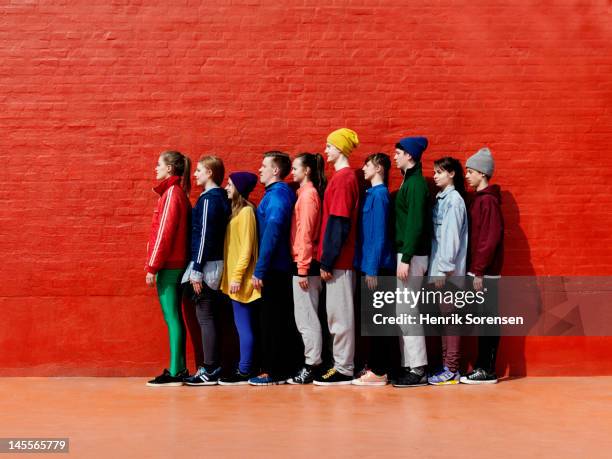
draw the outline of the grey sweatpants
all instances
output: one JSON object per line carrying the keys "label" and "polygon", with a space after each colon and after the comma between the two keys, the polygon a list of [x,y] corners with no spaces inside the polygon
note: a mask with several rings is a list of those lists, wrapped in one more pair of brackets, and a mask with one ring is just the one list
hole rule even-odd
{"label": "grey sweatpants", "polygon": [[355,273],[351,270],[341,270],[333,269],[333,279],[326,283],[326,305],[328,326],[333,342],[333,350],[334,368],[339,372],[347,376],[353,376],[354,368],[355,336],[354,302]]}
{"label": "grey sweatpants", "polygon": [[[400,336],[400,343],[401,365],[403,367],[415,368],[427,365],[427,356],[426,349],[425,338],[422,334],[421,336]],[[409,268],[409,277],[407,283],[398,279],[398,287],[401,289],[407,288],[414,291],[420,290],[423,281],[423,277],[426,275],[428,267],[428,256],[412,256]],[[397,260],[398,266],[401,261],[402,254],[398,254]],[[411,326],[411,333],[415,333],[415,326]]]}
{"label": "grey sweatpants", "polygon": [[319,298],[322,288],[322,282],[320,276],[308,276],[309,287],[306,292],[300,287],[298,283],[301,278],[298,276],[293,276],[292,284],[293,286],[294,308],[294,315],[297,328],[301,335],[304,344],[305,364],[310,365],[318,365],[321,363],[322,343],[322,330],[318,315]]}

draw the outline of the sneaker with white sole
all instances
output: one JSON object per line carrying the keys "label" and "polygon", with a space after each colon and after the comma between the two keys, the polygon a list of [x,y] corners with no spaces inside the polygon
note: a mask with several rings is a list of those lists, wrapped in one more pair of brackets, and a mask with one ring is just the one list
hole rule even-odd
{"label": "sneaker with white sole", "polygon": [[312,383],[314,379],[316,371],[316,367],[308,365],[305,365],[296,375],[286,380],[287,384],[298,385],[303,385]]}
{"label": "sneaker with white sole", "polygon": [[400,376],[399,375],[393,384],[394,387],[400,387],[398,388],[407,387],[413,387],[424,386],[428,385],[427,375],[423,372],[422,374],[412,369],[408,371],[404,371]]}
{"label": "sneaker with white sole", "polygon": [[164,369],[162,374],[151,380],[146,383],[147,386],[152,387],[175,387],[182,386],[185,378],[188,377],[188,373],[186,369],[185,369],[173,376],[170,373],[168,369]]}
{"label": "sneaker with white sole", "polygon": [[204,386],[217,385],[220,378],[221,372],[220,366],[213,371],[209,373],[204,367],[199,367],[198,371],[193,375],[189,377],[185,378],[184,383],[190,386]]}
{"label": "sneaker with white sole", "polygon": [[232,375],[225,377],[220,378],[218,382],[219,385],[225,386],[248,385],[248,381],[253,376],[250,374],[241,373],[238,369]]}
{"label": "sneaker with white sole", "polygon": [[314,379],[313,384],[319,386],[342,385],[351,385],[353,378],[352,376],[348,376],[341,373],[335,368],[331,368],[324,374]]}
{"label": "sneaker with white sole", "polygon": [[386,373],[381,376],[377,375],[372,371],[368,369],[356,378],[351,381],[352,385],[363,386],[385,386],[388,382]]}
{"label": "sneaker with white sole", "polygon": [[496,384],[498,381],[497,377],[495,373],[489,372],[481,368],[478,368],[464,376],[460,377],[460,383],[473,385],[486,384]]}

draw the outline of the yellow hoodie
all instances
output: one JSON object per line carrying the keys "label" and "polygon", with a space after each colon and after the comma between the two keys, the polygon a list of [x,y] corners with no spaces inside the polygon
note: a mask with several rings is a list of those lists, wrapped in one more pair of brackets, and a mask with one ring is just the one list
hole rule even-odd
{"label": "yellow hoodie", "polygon": [[[221,285],[221,290],[232,299],[244,303],[250,303],[262,297],[260,291],[254,289],[251,281],[258,256],[258,243],[256,218],[254,210],[249,206],[245,206],[235,217],[230,220],[226,232],[224,246],[224,267]],[[231,295],[229,291],[231,282],[241,282],[240,291]]]}

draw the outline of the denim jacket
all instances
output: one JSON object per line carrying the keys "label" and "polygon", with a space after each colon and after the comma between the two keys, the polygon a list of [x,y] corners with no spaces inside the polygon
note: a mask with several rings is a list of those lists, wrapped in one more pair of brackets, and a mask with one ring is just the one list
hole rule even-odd
{"label": "denim jacket", "polygon": [[468,245],[468,220],[466,207],[463,199],[453,186],[449,185],[445,190],[437,193],[432,215],[433,228],[432,248],[429,267],[429,276],[464,276],[466,272],[466,264]]}

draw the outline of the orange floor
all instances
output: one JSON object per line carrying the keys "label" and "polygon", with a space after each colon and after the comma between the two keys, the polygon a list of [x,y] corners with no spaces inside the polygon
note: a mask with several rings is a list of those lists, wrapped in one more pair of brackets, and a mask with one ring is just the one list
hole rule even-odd
{"label": "orange floor", "polygon": [[381,388],[296,386],[250,387],[149,388],[144,386],[145,378],[0,378],[0,437],[70,437],[70,456],[89,458],[102,457],[293,457],[375,457],[390,454],[406,457],[544,457],[609,457],[612,449],[612,377],[561,378],[527,378],[507,380],[491,386],[457,386],[396,389],[389,386]]}

